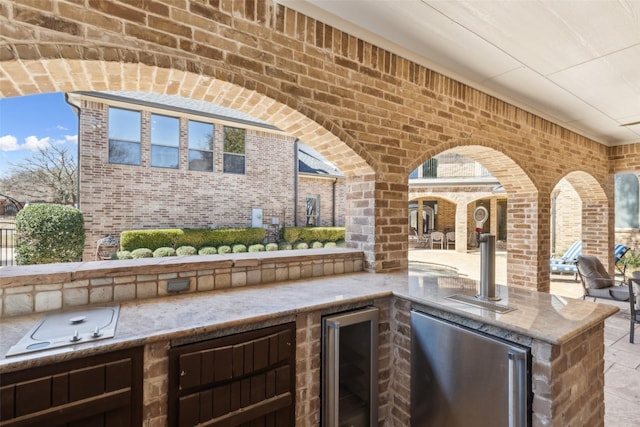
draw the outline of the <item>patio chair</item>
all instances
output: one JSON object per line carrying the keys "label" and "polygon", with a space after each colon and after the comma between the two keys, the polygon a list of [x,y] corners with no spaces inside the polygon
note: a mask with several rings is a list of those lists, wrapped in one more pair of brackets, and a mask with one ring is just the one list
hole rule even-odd
{"label": "patio chair", "polygon": [[[563,255],[560,259],[550,259],[550,269],[551,273],[557,273],[561,274],[567,272],[576,274],[575,278],[577,281],[577,269],[575,263],[576,258],[581,255],[582,244],[581,240],[576,240]],[[622,260],[623,256],[631,249],[619,243],[614,246],[614,263],[616,268],[623,277],[625,276],[626,268],[626,264]]]}
{"label": "patio chair", "polygon": [[634,338],[635,324],[640,324],[640,271],[635,271],[629,279],[628,283],[630,299],[629,298],[630,306],[630,343],[634,343]]}
{"label": "patio chair", "polygon": [[440,245],[440,249],[444,249],[445,240],[444,242],[445,236],[443,232],[435,231],[431,232],[431,245],[435,250],[435,245]]}
{"label": "patio chair", "polygon": [[550,271],[553,273],[571,273],[575,274],[575,278],[577,281],[577,269],[575,263],[576,258],[581,255],[582,244],[581,240],[577,240],[572,244],[562,256],[561,258],[557,259],[550,259]]}
{"label": "patio chair", "polygon": [[614,248],[614,256],[615,266],[624,279],[626,271],[626,263],[622,262],[622,259],[625,255],[631,248],[625,246],[621,244],[616,244]]}
{"label": "patio chair", "polygon": [[597,298],[621,301],[627,301],[630,299],[629,288],[622,282],[617,280],[609,274],[598,258],[594,256],[578,256],[576,263],[578,275],[584,290],[583,299],[589,297],[594,298],[594,302]]}
{"label": "patio chair", "polygon": [[448,250],[452,244],[455,250],[455,233],[454,231],[450,231],[445,234],[446,240],[446,245]]}

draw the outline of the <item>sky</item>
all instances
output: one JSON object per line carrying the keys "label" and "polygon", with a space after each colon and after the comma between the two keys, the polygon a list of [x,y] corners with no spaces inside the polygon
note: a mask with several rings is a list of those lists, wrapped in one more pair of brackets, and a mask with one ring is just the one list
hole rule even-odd
{"label": "sky", "polygon": [[0,179],[8,177],[15,164],[22,163],[38,153],[39,149],[53,145],[65,147],[72,156],[77,157],[78,123],[77,117],[70,105],[65,102],[63,92],[5,98],[0,98]]}

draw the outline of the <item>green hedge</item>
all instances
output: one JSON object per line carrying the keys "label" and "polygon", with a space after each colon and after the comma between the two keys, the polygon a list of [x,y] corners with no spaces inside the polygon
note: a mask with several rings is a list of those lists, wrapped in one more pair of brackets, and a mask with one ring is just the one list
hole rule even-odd
{"label": "green hedge", "polygon": [[310,245],[315,241],[326,242],[335,242],[345,239],[345,227],[283,227],[281,231],[281,239],[291,244],[298,242],[304,242]]}
{"label": "green hedge", "polygon": [[81,261],[85,239],[84,222],[83,215],[79,210],[69,206],[54,204],[31,204],[22,209],[16,216],[15,226],[18,237],[16,248],[16,264],[21,265],[72,262]]}
{"label": "green hedge", "polygon": [[209,247],[231,246],[235,244],[242,244],[246,246],[262,243],[265,237],[265,228],[230,228],[228,229],[167,229],[145,230],[130,230],[122,232],[120,240],[121,251],[132,251],[139,248],[147,248],[153,251],[161,247],[171,247],[176,249],[182,246],[192,246],[197,249]]}

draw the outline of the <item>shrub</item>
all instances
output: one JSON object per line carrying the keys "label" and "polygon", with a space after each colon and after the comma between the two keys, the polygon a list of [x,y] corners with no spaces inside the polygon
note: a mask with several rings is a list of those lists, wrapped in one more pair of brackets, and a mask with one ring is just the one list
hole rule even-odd
{"label": "shrub", "polygon": [[139,248],[148,248],[153,251],[162,247],[175,247],[174,243],[177,238],[177,236],[181,231],[178,229],[166,229],[162,230],[135,230],[125,231],[121,233],[120,244],[120,250],[132,251]]}
{"label": "shrub", "polygon": [[284,227],[281,232],[281,239],[292,244],[301,241],[303,241],[309,244],[315,241],[325,242],[330,241],[334,242],[345,238],[345,227]]}
{"label": "shrub", "polygon": [[265,251],[265,246],[261,244],[256,244],[248,247],[248,252],[261,252]]}
{"label": "shrub", "polygon": [[206,255],[217,254],[218,252],[216,248],[214,247],[207,246],[202,248],[198,251],[199,256],[200,255]]}
{"label": "shrub", "polygon": [[268,251],[277,251],[279,248],[277,243],[268,243],[265,248],[267,252]]}
{"label": "shrub", "polygon": [[170,247],[161,247],[153,251],[153,257],[160,257],[175,256],[177,251]]}
{"label": "shrub", "polygon": [[234,253],[242,253],[247,252],[247,247],[243,244],[235,244],[234,246],[233,244],[232,251]]}
{"label": "shrub", "polygon": [[192,246],[182,246],[177,249],[176,250],[176,254],[179,256],[185,256],[196,255],[198,252],[196,248]]}
{"label": "shrub", "polygon": [[314,249],[324,248],[324,244],[322,242],[318,241],[314,241],[311,245],[310,247]]}
{"label": "shrub", "polygon": [[15,226],[18,237],[16,248],[16,264],[21,265],[68,262],[81,261],[85,241],[84,222],[82,213],[73,207],[54,204],[33,204],[27,206],[17,214]]}
{"label": "shrub", "polygon": [[637,251],[632,249],[625,255],[622,261],[622,262],[627,264],[627,268],[628,267],[633,270],[640,269],[640,251]]}
{"label": "shrub", "polygon": [[346,248],[346,241],[344,240],[339,240],[337,241],[336,242],[336,246],[339,248]]}
{"label": "shrub", "polygon": [[217,250],[218,254],[226,254],[231,252],[231,247],[227,245],[223,245],[219,247],[218,248]]}
{"label": "shrub", "polygon": [[278,250],[291,250],[293,245],[287,242],[280,242],[278,245]]}
{"label": "shrub", "polygon": [[298,242],[293,245],[293,249],[299,250],[300,249],[308,249],[309,247],[307,243],[305,242]]}
{"label": "shrub", "polygon": [[113,256],[118,260],[133,259],[131,252],[127,251],[119,251]]}
{"label": "shrub", "polygon": [[149,258],[153,257],[153,251],[150,250],[152,249],[144,248],[139,248],[132,251],[131,250],[131,255],[133,259],[145,258]]}
{"label": "shrub", "polygon": [[168,229],[146,230],[128,230],[123,232],[120,239],[121,245],[121,250],[133,250],[139,248],[149,248],[154,250],[160,247],[169,247],[178,248],[181,246],[192,246],[196,248],[208,247],[229,246],[236,244],[241,244],[248,245],[261,243],[264,241],[266,230],[263,228],[230,228],[228,229]]}
{"label": "shrub", "polygon": [[338,245],[334,242],[328,242],[324,244],[324,248],[336,248],[337,246]]}

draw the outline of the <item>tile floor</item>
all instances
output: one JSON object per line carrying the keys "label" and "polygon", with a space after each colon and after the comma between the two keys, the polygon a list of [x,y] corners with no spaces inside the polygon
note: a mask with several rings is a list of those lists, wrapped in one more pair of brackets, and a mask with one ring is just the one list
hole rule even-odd
{"label": "tile floor", "polygon": [[[636,427],[640,425],[640,326],[635,325],[635,344],[629,343],[630,324],[628,303],[621,303],[613,301],[598,301],[619,307],[620,311],[605,321],[605,427]],[[480,272],[480,256],[478,251],[462,254],[449,250],[439,250],[411,249],[409,253],[409,261],[432,264],[435,272],[444,268],[456,270],[459,275],[479,280]],[[580,298],[583,294],[580,283],[574,280],[572,275],[552,275],[551,292],[566,297]],[[506,254],[499,252],[496,256],[496,283],[502,284],[506,282]]]}

